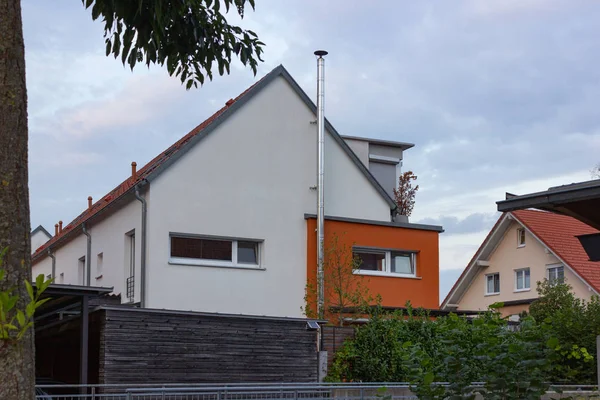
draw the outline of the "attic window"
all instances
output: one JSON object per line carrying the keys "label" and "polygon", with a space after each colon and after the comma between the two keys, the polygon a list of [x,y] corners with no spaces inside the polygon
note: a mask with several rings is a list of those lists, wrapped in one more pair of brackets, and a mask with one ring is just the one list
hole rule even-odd
{"label": "attic window", "polygon": [[517,239],[518,247],[524,247],[526,243],[525,229],[524,228],[521,228],[517,229]]}

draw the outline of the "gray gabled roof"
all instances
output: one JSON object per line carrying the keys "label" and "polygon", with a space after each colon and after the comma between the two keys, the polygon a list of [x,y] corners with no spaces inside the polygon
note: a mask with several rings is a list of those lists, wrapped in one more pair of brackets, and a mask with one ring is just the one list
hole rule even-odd
{"label": "gray gabled roof", "polygon": [[[207,126],[197,133],[189,140],[175,153],[167,160],[149,174],[146,179],[150,181],[156,178],[163,171],[175,162],[195,145],[207,136],[219,126],[225,120],[243,106],[262,90],[278,77],[281,77],[287,81],[292,88],[315,115],[317,111],[316,105],[308,96],[284,67],[279,65],[246,91],[221,113]],[[325,119],[325,127],[340,146],[375,189],[389,205],[391,210],[395,210],[397,206],[391,197],[350,148],[345,141],[329,121]]]}
{"label": "gray gabled roof", "polygon": [[30,234],[30,236],[32,236],[39,232],[41,232],[45,234],[48,238],[52,238],[52,235],[41,225],[39,225],[39,226],[32,230]]}

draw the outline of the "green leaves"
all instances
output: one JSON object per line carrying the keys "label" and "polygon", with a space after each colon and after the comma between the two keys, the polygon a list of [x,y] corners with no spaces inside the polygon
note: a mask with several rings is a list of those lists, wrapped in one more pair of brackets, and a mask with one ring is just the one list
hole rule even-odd
{"label": "green leaves", "polygon": [[120,54],[122,63],[133,69],[137,62],[143,62],[148,66],[152,64],[166,65],[168,73],[179,77],[187,89],[203,84],[206,76],[212,80],[213,63],[217,63],[219,75],[229,74],[232,57],[236,56],[256,74],[258,64],[262,59],[264,43],[259,40],[256,33],[228,23],[223,14],[221,5],[225,5],[225,11],[229,11],[230,6],[234,6],[243,19],[246,2],[254,9],[256,3],[252,0],[185,0],[143,1],[81,0],[85,7],[90,8],[93,20],[102,17],[103,21],[107,55],[112,53],[116,59]]}
{"label": "green leaves", "polygon": [[[13,287],[5,290],[0,290],[0,340],[15,344],[14,343],[22,339],[25,335],[33,326],[33,320],[35,312],[38,308],[50,299],[48,298],[40,299],[41,296],[53,280],[46,280],[42,273],[36,277],[35,283],[36,287],[35,290],[30,282],[26,281],[23,283],[28,299],[21,298],[18,293],[15,293],[17,288]],[[3,270],[0,270],[0,283],[4,280],[6,276]],[[4,251],[0,253],[0,265],[5,252]]]}

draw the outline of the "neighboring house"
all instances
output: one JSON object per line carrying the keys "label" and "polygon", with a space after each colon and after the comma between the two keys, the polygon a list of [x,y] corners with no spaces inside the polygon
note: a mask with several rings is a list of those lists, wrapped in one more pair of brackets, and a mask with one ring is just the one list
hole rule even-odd
{"label": "neighboring house", "polygon": [[30,235],[31,245],[31,252],[33,252],[53,237],[42,225],[40,225],[31,231]]}
{"label": "neighboring house", "polygon": [[[90,198],[88,208],[33,254],[33,274],[51,274],[53,261],[57,283],[113,287],[124,303],[140,303],[141,307],[256,315],[301,316],[307,280],[314,276],[316,239],[314,215],[316,211],[317,152],[316,107],[283,66],[279,66],[139,170],[133,163],[131,176],[95,203]],[[415,307],[438,308],[438,237],[442,227],[394,222],[396,207],[390,195],[396,184],[404,152],[412,144],[357,138],[344,138],[326,121],[325,156],[325,233],[346,233],[345,238],[366,261],[361,275],[370,275],[369,284],[375,293],[382,293],[384,305],[403,306],[410,299]]]}
{"label": "neighboring house", "polygon": [[521,210],[503,213],[441,305],[442,310],[486,310],[492,303],[503,302],[505,306],[500,310],[504,316],[512,316],[529,309],[529,304],[539,297],[536,290],[537,282],[546,279],[553,281],[565,281],[571,285],[576,296],[586,300],[600,292],[600,262],[590,261],[577,237],[581,235],[598,233],[597,230],[571,217],[538,210]]}

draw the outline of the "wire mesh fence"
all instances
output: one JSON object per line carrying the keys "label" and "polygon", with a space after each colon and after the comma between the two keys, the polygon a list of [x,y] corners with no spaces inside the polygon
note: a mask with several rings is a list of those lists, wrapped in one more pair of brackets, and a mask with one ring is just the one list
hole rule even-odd
{"label": "wire mesh fence", "polygon": [[[75,385],[38,385],[36,400],[386,400],[417,399],[410,389],[410,385],[405,383],[373,383],[371,384],[295,384],[259,385],[246,384],[217,386],[213,385],[90,385],[83,386]],[[556,385],[541,399],[568,399],[585,400],[600,399],[596,386],[584,385]]]}

